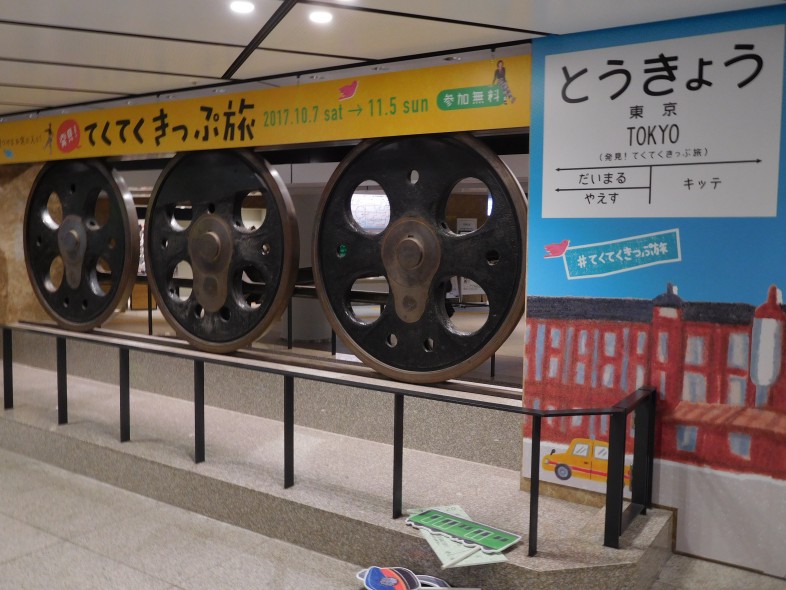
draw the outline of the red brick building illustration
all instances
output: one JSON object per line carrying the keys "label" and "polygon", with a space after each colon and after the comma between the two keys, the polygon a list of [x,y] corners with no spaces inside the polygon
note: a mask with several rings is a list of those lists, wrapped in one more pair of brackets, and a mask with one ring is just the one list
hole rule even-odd
{"label": "red brick building illustration", "polygon": [[[786,316],[772,286],[764,303],[758,307],[745,304],[683,301],[670,284],[666,292],[652,300],[538,297],[528,298],[524,376],[525,406],[546,409],[611,406],[625,394],[643,385],[655,387],[659,393],[656,453],[659,458],[737,472],[756,473],[786,480],[786,349],[783,338]],[[542,425],[542,440],[565,443],[576,437],[608,439],[608,416],[546,418]]]}

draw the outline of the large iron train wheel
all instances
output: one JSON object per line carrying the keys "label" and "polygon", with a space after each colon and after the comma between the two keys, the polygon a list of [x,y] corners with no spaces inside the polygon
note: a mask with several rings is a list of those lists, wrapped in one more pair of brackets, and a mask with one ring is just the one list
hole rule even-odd
{"label": "large iron train wheel", "polygon": [[148,206],[145,233],[145,258],[149,282],[163,314],[179,335],[200,349],[210,352],[229,352],[249,344],[261,336],[282,313],[292,294],[299,260],[299,237],[294,210],[286,188],[276,172],[265,162],[250,152],[239,149],[183,153],[173,158],[159,177]]}
{"label": "large iron train wheel", "polygon": [[69,329],[87,331],[102,324],[128,295],[137,271],[139,252],[139,236],[137,218],[132,198],[121,178],[108,170],[102,162],[96,160],[51,162],[45,165],[36,178],[27,202],[24,221],[24,248],[27,271],[36,296],[46,311],[60,325]]}
{"label": "large iron train wheel", "polygon": [[[325,189],[316,217],[313,244],[314,273],[318,292],[330,324],[352,352],[376,370],[395,379],[417,383],[437,382],[457,377],[480,365],[498,349],[516,327],[525,306],[526,225],[526,198],[514,176],[496,154],[470,135],[423,136],[370,140],[361,144],[340,163]],[[463,179],[477,179],[487,187],[493,206],[484,226],[466,236],[449,229],[445,213],[452,191]],[[456,276],[470,279],[482,288],[488,298],[488,316],[481,328],[468,334],[455,326],[445,299],[446,285]],[[390,216],[385,229],[378,233],[363,228],[353,216],[351,201],[359,186],[369,182],[378,184],[389,200]],[[389,289],[381,314],[370,322],[353,311],[353,288],[364,277],[384,277]]]}

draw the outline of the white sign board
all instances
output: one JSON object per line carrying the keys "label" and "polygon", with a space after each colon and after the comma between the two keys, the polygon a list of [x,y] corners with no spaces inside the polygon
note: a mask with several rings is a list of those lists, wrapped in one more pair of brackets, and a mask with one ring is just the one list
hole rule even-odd
{"label": "white sign board", "polygon": [[777,213],[784,50],[784,24],[751,29],[551,55],[545,61],[542,214],[544,218],[717,217],[774,217]]}

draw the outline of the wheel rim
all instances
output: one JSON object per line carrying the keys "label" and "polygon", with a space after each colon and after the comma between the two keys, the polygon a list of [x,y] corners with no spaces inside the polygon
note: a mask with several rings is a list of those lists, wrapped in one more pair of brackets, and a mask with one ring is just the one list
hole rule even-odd
{"label": "wheel rim", "polygon": [[[274,170],[250,152],[228,150],[185,153],[175,157],[162,173],[154,189],[147,211],[145,254],[149,281],[162,312],[178,334],[202,350],[213,352],[229,352],[249,344],[261,336],[280,315],[291,297],[298,264],[299,243],[296,218],[287,190]],[[243,216],[252,209],[264,211],[260,220],[249,222]],[[190,269],[193,282],[175,275]]]}
{"label": "wheel rim", "polygon": [[46,164],[36,178],[27,202],[24,221],[24,244],[27,272],[37,298],[47,312],[59,324],[70,329],[86,331],[102,324],[128,295],[137,271],[139,255],[139,237],[137,217],[132,198],[121,178],[110,171],[99,161],[63,161]]}
{"label": "wheel rim", "polygon": [[[509,336],[523,313],[526,254],[526,201],[516,180],[499,158],[478,141],[464,134],[370,140],[358,146],[340,165],[326,187],[318,211],[313,243],[314,273],[319,296],[332,327],[354,354],[383,374],[408,382],[436,382],[460,376],[485,361]],[[469,177],[477,178],[487,186],[495,205],[484,226],[467,237],[448,230],[444,217],[447,200],[456,184]],[[445,286],[452,276],[468,277],[483,287],[489,298],[489,315],[482,328],[471,334],[463,333],[452,324],[444,302]],[[358,186],[370,179],[381,186],[390,199],[390,222],[380,234],[370,234],[362,229],[352,217],[350,201]],[[350,292],[358,278],[381,275],[390,285],[384,311],[372,323],[361,322],[352,309]]]}

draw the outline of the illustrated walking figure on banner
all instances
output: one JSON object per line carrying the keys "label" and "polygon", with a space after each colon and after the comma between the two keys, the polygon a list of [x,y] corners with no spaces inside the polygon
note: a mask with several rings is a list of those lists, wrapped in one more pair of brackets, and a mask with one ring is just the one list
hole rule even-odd
{"label": "illustrated walking figure on banner", "polygon": [[499,60],[497,63],[496,68],[494,73],[493,84],[499,86],[503,91],[505,98],[505,105],[509,101],[514,104],[516,98],[512,94],[506,78],[506,72],[503,60]]}

